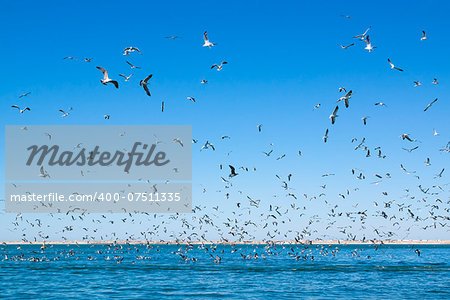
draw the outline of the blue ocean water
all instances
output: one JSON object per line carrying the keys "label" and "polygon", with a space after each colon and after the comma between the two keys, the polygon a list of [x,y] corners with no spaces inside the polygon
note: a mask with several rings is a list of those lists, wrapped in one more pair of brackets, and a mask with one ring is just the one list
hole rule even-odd
{"label": "blue ocean water", "polygon": [[270,297],[283,298],[335,298],[340,297],[356,299],[368,298],[397,299],[415,298],[424,299],[450,299],[450,246],[415,245],[393,246],[383,245],[377,248],[372,245],[358,246],[326,245],[277,245],[273,246],[255,245],[206,245],[202,246],[170,245],[48,245],[43,252],[40,245],[1,245],[0,250],[0,298],[34,299],[39,298],[117,298],[130,299],[134,298],[153,299],[178,298],[206,299],[211,298],[236,299],[257,299]]}

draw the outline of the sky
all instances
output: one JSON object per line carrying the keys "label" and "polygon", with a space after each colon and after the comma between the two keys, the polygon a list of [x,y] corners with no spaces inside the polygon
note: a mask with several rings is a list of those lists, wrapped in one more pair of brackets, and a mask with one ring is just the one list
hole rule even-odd
{"label": "sky", "polygon": [[[261,200],[261,213],[271,205],[288,206],[292,201],[275,175],[283,177],[293,173],[290,191],[298,195],[297,206],[306,207],[305,215],[319,215],[325,221],[331,204],[309,198],[322,192],[320,186],[326,184],[327,201],[348,210],[379,210],[373,203],[391,200],[412,205],[426,217],[436,197],[428,196],[428,202],[420,203],[421,194],[417,186],[442,186],[440,214],[448,214],[449,186],[449,153],[440,151],[450,140],[450,126],[448,121],[450,81],[448,51],[449,1],[380,1],[362,5],[360,1],[244,1],[166,1],[110,1],[106,3],[87,1],[48,1],[41,3],[31,1],[3,2],[0,11],[0,52],[2,59],[0,120],[3,125],[122,124],[165,124],[192,125],[194,138],[200,141],[193,145],[193,205],[205,206],[205,212],[218,204],[217,219],[226,219],[247,196]],[[434,222],[429,220],[416,226],[412,220],[404,220],[399,229],[374,217],[368,228],[384,226],[398,238],[450,239],[448,227],[420,229]],[[0,240],[20,240],[23,233],[33,237],[38,229],[25,225],[18,228],[12,225],[16,216],[4,213],[4,203],[0,203]],[[257,168],[257,171],[240,171],[233,181],[229,200],[224,197],[224,185],[220,178],[228,175],[227,164]],[[339,87],[354,91],[348,110],[341,105],[336,123],[332,126],[328,118],[342,94]],[[101,74],[95,66],[102,66],[108,70],[111,78],[119,80],[120,89],[100,84]],[[30,220],[43,219],[48,226],[44,231],[58,231],[59,221],[44,215],[29,215]],[[370,27],[369,35],[375,50],[369,54],[363,42],[352,38]],[[102,225],[105,234],[115,231],[139,232],[140,226],[128,223],[120,228]],[[325,230],[318,221],[317,237],[341,237],[338,227]],[[297,230],[310,220],[297,214],[285,229]],[[138,83],[149,74],[153,74],[150,85],[152,96],[148,97]],[[373,156],[367,159],[364,151],[353,149],[364,136]],[[0,130],[0,166],[4,170],[4,130]],[[204,49],[202,36],[205,29],[216,47]],[[120,53],[128,46],[138,47],[143,53],[124,56]],[[213,143],[217,151],[198,151],[207,140]],[[21,115],[10,105],[29,106],[32,110]],[[91,63],[62,59],[67,56],[92,58]],[[357,180],[350,169],[362,170],[368,179]],[[212,64],[228,61],[221,72],[209,69]],[[398,136],[407,133],[420,142],[414,143],[403,141]],[[416,172],[420,179],[401,171],[400,164]],[[387,61],[388,57],[405,72],[391,70]],[[69,117],[62,118],[58,110],[73,108]],[[77,240],[84,232],[76,226],[71,236]],[[379,184],[373,174],[392,175]],[[373,149],[379,146],[387,158],[379,159]],[[0,176],[0,195],[4,194],[4,171]],[[435,98],[439,99],[426,113],[422,110]],[[348,190],[353,191],[345,200],[336,196]],[[352,226],[353,221],[342,218],[340,226]],[[327,128],[330,132],[327,144],[321,139]],[[182,228],[172,223],[168,231],[177,232]],[[142,68],[131,71],[126,60]],[[126,83],[117,74],[133,75]],[[418,150],[409,153],[401,149],[417,146]],[[427,32],[428,39],[421,42],[422,30]],[[356,43],[345,51],[339,46]],[[442,178],[433,178],[445,167]],[[175,40],[163,38],[171,35],[181,36]],[[262,152],[272,150],[273,154],[267,158]],[[31,95],[18,99],[19,95],[31,91]],[[386,103],[385,107],[375,106],[376,101]],[[67,216],[60,216],[60,223],[65,224]],[[369,116],[366,127],[360,119]],[[432,166],[423,165],[428,156]],[[257,132],[257,124],[262,124],[262,133]],[[189,96],[196,98],[196,103],[186,100]],[[165,101],[165,111],[161,112],[161,101]],[[382,197],[382,191],[390,193],[387,199]],[[430,84],[434,78],[438,79],[439,85]],[[201,79],[209,80],[207,85],[200,84]],[[414,88],[413,80],[423,84]],[[336,175],[322,178],[328,172]],[[367,237],[374,234],[367,228]],[[223,134],[232,138],[222,140]]]}

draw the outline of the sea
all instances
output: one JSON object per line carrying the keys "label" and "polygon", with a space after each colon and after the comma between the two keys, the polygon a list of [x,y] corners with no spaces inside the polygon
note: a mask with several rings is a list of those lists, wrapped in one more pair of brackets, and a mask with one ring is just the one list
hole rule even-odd
{"label": "sea", "polygon": [[67,298],[86,299],[254,299],[338,299],[450,299],[450,245],[281,245],[134,245],[130,244],[90,245],[47,245],[41,250],[42,245],[0,245],[0,299],[63,299]]}

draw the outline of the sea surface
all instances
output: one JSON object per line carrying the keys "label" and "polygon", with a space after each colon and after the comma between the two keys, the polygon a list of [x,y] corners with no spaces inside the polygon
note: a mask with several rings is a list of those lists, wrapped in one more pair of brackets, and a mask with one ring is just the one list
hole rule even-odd
{"label": "sea surface", "polygon": [[41,245],[1,245],[0,250],[0,299],[7,299],[48,299],[77,298],[165,299],[169,298],[182,299],[262,299],[305,298],[312,299],[331,298],[354,299],[450,299],[450,246],[412,245],[352,246],[332,245],[277,245],[273,246],[255,245],[218,246],[154,245],[46,245],[47,249],[41,250]]}

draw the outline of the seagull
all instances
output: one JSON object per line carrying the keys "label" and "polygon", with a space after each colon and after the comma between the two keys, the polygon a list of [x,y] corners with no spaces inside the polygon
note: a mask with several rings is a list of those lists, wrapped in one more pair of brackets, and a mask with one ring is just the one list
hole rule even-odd
{"label": "seagull", "polygon": [[152,74],[151,74],[145,78],[146,79],[140,81],[140,86],[142,86],[143,87],[145,91],[148,96],[151,96],[150,92],[147,85],[148,85],[148,81],[151,77],[152,79]]}
{"label": "seagull", "polygon": [[424,112],[428,110],[438,99],[439,98],[437,98],[432,101],[432,102],[428,104],[426,108],[425,107]]}
{"label": "seagull", "polygon": [[89,62],[88,63],[92,61],[94,59],[92,58],[85,58],[83,59],[85,62]]}
{"label": "seagull", "polygon": [[195,102],[195,98],[191,97],[187,97],[188,100]]}
{"label": "seagull", "polygon": [[343,92],[341,91],[347,92],[345,88],[346,87],[339,87],[339,92]]}
{"label": "seagull", "polygon": [[434,132],[433,135],[436,136],[440,134],[434,129],[433,130]]}
{"label": "seagull", "polygon": [[409,149],[405,148],[401,148],[404,150],[410,153],[415,150],[419,148],[419,146],[416,146],[416,147]]}
{"label": "seagull", "polygon": [[323,137],[324,143],[326,143],[328,139],[328,134],[329,130],[327,128],[325,134]]}
{"label": "seagull", "polygon": [[129,54],[133,52],[136,51],[141,54],[141,52],[138,48],[134,47],[128,47],[123,50],[123,55],[131,55]]}
{"label": "seagull", "polygon": [[182,146],[180,147],[184,147],[184,145],[181,139],[179,138],[174,138],[173,141],[174,143],[178,143]]}
{"label": "seagull", "polygon": [[353,43],[351,44],[350,44],[346,46],[340,45],[341,48],[345,50],[346,49],[347,49],[355,44]]}
{"label": "seagull", "polygon": [[162,101],[161,106],[161,111],[164,112],[164,101]]}
{"label": "seagull", "polygon": [[60,109],[59,111],[62,113],[62,117],[65,117],[69,115],[70,113],[64,111]]}
{"label": "seagull", "polygon": [[206,84],[209,82],[207,80],[203,79],[201,80],[201,84]]}
{"label": "seagull", "polygon": [[408,134],[403,134],[399,137],[403,139],[401,140],[405,140],[405,139],[411,142],[416,141],[416,140],[411,139]]}
{"label": "seagull", "polygon": [[129,79],[134,75],[132,74],[131,74],[128,76],[122,75],[124,74],[120,74],[118,75],[124,78],[126,82],[130,80]]}
{"label": "seagull", "polygon": [[371,44],[370,39],[369,41],[369,36],[367,36],[365,40],[366,44],[366,47],[364,49],[369,51],[369,53],[374,49],[377,47],[373,47]]}
{"label": "seagull", "polygon": [[427,39],[425,31],[422,31],[422,35],[423,34],[420,40],[422,41]]}
{"label": "seagull", "polygon": [[100,70],[103,74],[104,78],[102,80],[101,78],[101,83],[105,85],[107,85],[107,83],[111,83],[117,88],[119,88],[118,82],[109,78],[107,70],[101,67],[97,66],[96,68]]}
{"label": "seagull", "polygon": [[223,61],[225,62],[222,62],[219,66],[218,64],[214,64],[211,68],[211,69],[216,68],[217,68],[217,72],[218,71],[222,70],[224,64],[227,64],[227,62]]}
{"label": "seagull", "polygon": [[235,168],[231,165],[229,165],[230,169],[230,175],[227,177],[231,178],[238,175],[239,174],[235,172]]}
{"label": "seagull", "polygon": [[337,113],[339,108],[337,105],[333,112],[329,117],[331,119],[331,123],[334,124],[335,122],[336,117],[338,117]]}
{"label": "seagull", "polygon": [[366,120],[370,117],[367,116],[362,118],[364,125],[368,124],[366,122]]}
{"label": "seagull", "polygon": [[375,103],[375,106],[388,106],[384,103],[382,102],[379,102]]}
{"label": "seagull", "polygon": [[104,115],[104,118],[109,120],[110,119],[110,115]]}
{"label": "seagull", "polygon": [[217,44],[212,43],[208,40],[207,33],[207,31],[205,31],[203,36],[204,42],[203,47],[207,47],[209,48],[216,45]]}
{"label": "seagull", "polygon": [[44,178],[49,177],[50,177],[47,171],[45,171],[43,165],[42,167],[41,165],[40,170],[39,176]]}
{"label": "seagull", "polygon": [[74,60],[78,60],[78,58],[76,57],[67,56],[67,57],[62,58],[65,59],[69,59]]}
{"label": "seagull", "polygon": [[17,108],[22,115],[25,111],[30,111],[30,108],[28,107],[23,108],[25,109],[20,109],[20,107],[16,105],[10,106],[13,108]]}
{"label": "seagull", "polygon": [[388,63],[390,64],[391,68],[391,69],[395,69],[399,71],[403,71],[404,70],[396,67],[395,66],[388,57]]}
{"label": "seagull", "polygon": [[438,80],[436,79],[438,78],[434,78],[432,84],[439,84]]}
{"label": "seagull", "polygon": [[346,95],[338,99],[339,100],[335,103],[341,102],[339,101],[344,101],[346,109],[347,108],[349,107],[349,100],[351,97],[353,93],[352,94],[352,90],[350,90]]}
{"label": "seagull", "polygon": [[416,87],[422,85],[420,82],[421,81],[413,81],[414,85],[414,87]]}
{"label": "seagull", "polygon": [[354,36],[353,38],[358,38],[363,41],[364,39],[365,41],[366,35],[370,29],[371,27],[371,25],[368,29],[367,27],[367,30],[362,34]]}
{"label": "seagull", "polygon": [[262,124],[258,124],[257,127],[259,132],[261,132],[262,126]]}
{"label": "seagull", "polygon": [[18,98],[20,98],[25,97],[31,94],[31,92],[26,92],[28,93],[25,93],[19,96]]}
{"label": "seagull", "polygon": [[425,162],[425,166],[430,166],[431,165],[430,160],[430,158],[427,158]]}
{"label": "seagull", "polygon": [[316,105],[315,104],[314,109],[318,109],[321,105],[320,103]]}
{"label": "seagull", "polygon": [[125,62],[130,65],[131,69],[140,69],[140,67],[135,66],[128,61]]}
{"label": "seagull", "polygon": [[165,38],[174,40],[181,37],[177,36],[166,36]]}
{"label": "seagull", "polygon": [[435,175],[434,179],[435,178],[441,178],[443,173],[445,170],[445,168],[443,168],[439,174]]}

